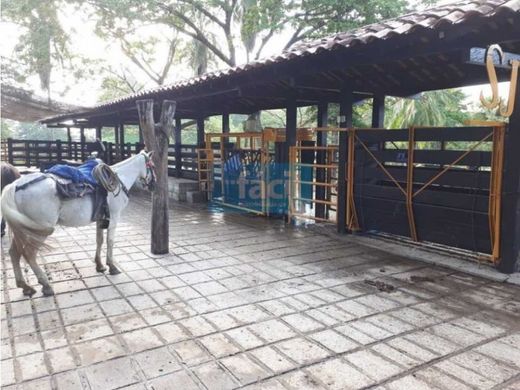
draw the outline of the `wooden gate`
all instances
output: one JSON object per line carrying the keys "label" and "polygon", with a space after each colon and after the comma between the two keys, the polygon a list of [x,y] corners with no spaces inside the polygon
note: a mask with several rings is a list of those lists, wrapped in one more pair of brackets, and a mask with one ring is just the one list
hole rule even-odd
{"label": "wooden gate", "polygon": [[430,242],[480,253],[481,257],[496,263],[499,259],[500,235],[500,209],[503,150],[505,124],[494,123],[490,126],[451,128],[413,128],[397,130],[375,129],[348,129],[347,193],[346,201],[347,219],[347,228],[352,231],[359,230],[410,237],[414,241]]}

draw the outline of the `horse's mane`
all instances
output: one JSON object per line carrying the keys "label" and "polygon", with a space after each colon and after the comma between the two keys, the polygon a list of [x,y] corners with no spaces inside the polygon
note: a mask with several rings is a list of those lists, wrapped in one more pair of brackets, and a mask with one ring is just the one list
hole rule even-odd
{"label": "horse's mane", "polygon": [[142,155],[142,153],[138,153],[134,155],[133,155],[130,157],[115,164],[111,165],[111,168],[116,169],[121,167],[125,165],[131,161],[133,161],[134,158],[140,155]]}

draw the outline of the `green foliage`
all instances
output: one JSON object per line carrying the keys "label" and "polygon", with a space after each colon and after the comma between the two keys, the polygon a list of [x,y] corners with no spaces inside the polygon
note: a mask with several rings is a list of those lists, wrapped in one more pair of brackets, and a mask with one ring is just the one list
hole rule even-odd
{"label": "green foliage", "polygon": [[35,123],[23,123],[5,119],[1,119],[1,136],[2,140],[9,138],[36,140],[55,140],[59,139],[63,140],[67,140],[67,134],[65,129],[52,128],[48,128],[43,125]]}
{"label": "green foliage", "polygon": [[14,132],[11,121],[6,120],[4,119],[0,119],[0,129],[1,139],[4,140],[8,138],[13,138]]}
{"label": "green foliage", "polygon": [[317,36],[327,33],[332,33],[346,31],[361,26],[400,15],[406,12],[408,3],[404,0],[307,0],[301,2],[300,11],[292,20],[293,26],[297,29],[302,29],[307,32],[306,35]]}
{"label": "green foliage", "polygon": [[464,101],[466,97],[460,89],[446,90],[425,92],[411,99],[397,98],[387,98],[385,105],[385,127],[390,128],[405,128],[411,126],[461,126],[470,116],[467,110],[468,108]]}
{"label": "green foliage", "polygon": [[38,0],[3,0],[2,5],[2,17],[20,26],[23,31],[15,48],[16,58],[19,63],[26,67],[26,75],[37,74],[40,80],[41,88],[50,91],[51,73],[53,64],[57,62],[63,64],[64,60],[72,56],[68,48],[69,36],[62,28],[58,17],[58,10],[62,2],[48,0],[44,1]]}

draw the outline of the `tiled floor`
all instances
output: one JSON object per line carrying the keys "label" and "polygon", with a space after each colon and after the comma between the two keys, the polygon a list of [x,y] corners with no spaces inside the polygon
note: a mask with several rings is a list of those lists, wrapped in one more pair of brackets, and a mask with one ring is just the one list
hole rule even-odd
{"label": "tiled floor", "polygon": [[[52,244],[55,248],[40,259],[52,279],[57,296],[45,299],[39,291],[32,299],[25,298],[15,286],[12,270],[4,247],[1,357],[2,383],[6,389],[65,389],[228,389],[240,387],[259,389],[339,389],[362,388],[393,389],[520,389],[520,287],[496,283],[393,256],[321,234],[315,230],[286,228],[279,222],[235,213],[223,214],[177,206],[172,210],[170,256],[151,256],[149,252],[149,202],[140,197],[132,202],[117,233],[115,255],[123,273],[116,276],[97,274],[93,262],[94,228],[57,230]],[[31,284],[37,284],[30,271]]]}

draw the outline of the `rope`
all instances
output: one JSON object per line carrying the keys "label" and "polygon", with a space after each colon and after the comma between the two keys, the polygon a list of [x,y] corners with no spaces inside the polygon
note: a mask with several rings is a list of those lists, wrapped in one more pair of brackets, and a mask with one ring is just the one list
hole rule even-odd
{"label": "rope", "polygon": [[99,184],[109,192],[113,193],[118,190],[117,194],[115,196],[119,195],[122,187],[125,193],[127,193],[126,189],[115,172],[111,168],[108,164],[100,163],[94,169],[92,173],[93,176]]}

